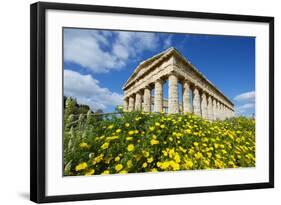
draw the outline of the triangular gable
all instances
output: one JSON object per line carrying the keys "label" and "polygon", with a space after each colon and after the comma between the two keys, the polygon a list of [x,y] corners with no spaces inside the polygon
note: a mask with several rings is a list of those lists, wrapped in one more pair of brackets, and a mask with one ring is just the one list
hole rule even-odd
{"label": "triangular gable", "polygon": [[153,66],[154,65],[162,60],[163,57],[168,55],[174,48],[172,47],[168,49],[158,54],[157,54],[146,60],[141,62],[136,68],[126,82],[123,87],[124,88],[133,81],[139,76],[138,74],[140,73],[142,69],[146,68],[150,68],[150,70]]}

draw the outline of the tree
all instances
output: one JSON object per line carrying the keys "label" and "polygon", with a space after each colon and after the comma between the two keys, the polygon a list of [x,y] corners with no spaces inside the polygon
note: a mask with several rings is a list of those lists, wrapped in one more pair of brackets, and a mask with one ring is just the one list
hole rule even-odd
{"label": "tree", "polygon": [[76,115],[78,113],[77,104],[76,100],[70,97],[68,97],[65,102],[65,107],[64,114],[65,120],[69,118],[68,117],[72,114],[72,115]]}

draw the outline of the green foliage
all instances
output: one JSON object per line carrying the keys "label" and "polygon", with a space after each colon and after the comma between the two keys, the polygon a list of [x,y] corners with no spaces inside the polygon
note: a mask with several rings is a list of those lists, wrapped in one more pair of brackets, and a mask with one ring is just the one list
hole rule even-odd
{"label": "green foliage", "polygon": [[240,167],[251,167],[255,166],[255,120],[242,117],[233,118],[223,121],[215,121],[211,122],[190,114],[181,115],[177,114],[170,115],[151,113],[133,112],[116,115],[98,115],[89,111],[85,114],[80,114],[78,119],[73,119],[70,114],[64,128],[64,174],[68,176],[71,175],[82,175],[124,173],[130,173],[155,171],[166,171],[231,168]]}

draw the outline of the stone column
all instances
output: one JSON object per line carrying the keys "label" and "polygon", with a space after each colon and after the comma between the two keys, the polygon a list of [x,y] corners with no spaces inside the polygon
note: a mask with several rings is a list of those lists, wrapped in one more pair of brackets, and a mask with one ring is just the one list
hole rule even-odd
{"label": "stone column", "polygon": [[128,99],[126,98],[124,98],[123,107],[123,111],[128,111]]}
{"label": "stone column", "polygon": [[144,98],[143,111],[146,112],[150,112],[151,110],[151,92],[149,88],[145,88],[144,91]]}
{"label": "stone column", "polygon": [[211,96],[209,94],[208,99],[208,118],[209,120],[213,120],[214,119],[213,112],[213,104]]}
{"label": "stone column", "polygon": [[217,103],[215,97],[213,100],[213,119],[216,120],[217,118]]}
{"label": "stone column", "polygon": [[171,113],[177,113],[179,112],[178,95],[178,79],[176,75],[172,74],[169,75],[168,84],[168,112]]}
{"label": "stone column", "polygon": [[141,109],[141,105],[142,101],[140,92],[138,92],[136,93],[135,104],[135,109],[136,111],[140,111]]}
{"label": "stone column", "polygon": [[217,101],[217,118],[220,119],[221,119],[221,108],[220,103],[221,102]]}
{"label": "stone column", "polygon": [[134,111],[135,101],[133,96],[130,96],[129,98],[129,102],[128,111]]}
{"label": "stone column", "polygon": [[163,110],[163,81],[159,79],[155,83],[155,89],[154,93],[155,91],[154,98],[154,111],[157,112],[162,112]]}
{"label": "stone column", "polygon": [[202,98],[201,103],[202,117],[205,119],[207,119],[208,114],[207,107],[207,98],[205,92],[203,92],[201,98]]}
{"label": "stone column", "polygon": [[198,116],[201,116],[200,99],[199,91],[197,87],[195,87],[193,91],[193,113]]}
{"label": "stone column", "polygon": [[184,81],[182,86],[183,92],[182,90],[183,96],[182,100],[183,102],[183,113],[187,113],[187,112],[191,113],[192,111],[191,105],[190,102],[190,86],[188,82],[186,81]]}
{"label": "stone column", "polygon": [[222,104],[222,119],[224,120],[226,118],[225,111],[225,106],[226,105]]}

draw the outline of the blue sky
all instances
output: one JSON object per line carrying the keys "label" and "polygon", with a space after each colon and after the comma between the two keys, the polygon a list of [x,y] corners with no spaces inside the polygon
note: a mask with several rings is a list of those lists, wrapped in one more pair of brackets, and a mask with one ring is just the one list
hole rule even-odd
{"label": "blue sky", "polygon": [[[146,32],[113,31],[89,29],[76,29],[64,28],[64,95],[76,98],[79,104],[87,104],[94,110],[101,108],[106,112],[113,112],[115,106],[122,103],[122,98],[123,94],[122,87],[133,71],[140,62],[170,47],[174,47],[194,65],[220,90],[235,104],[236,114],[250,116],[255,112],[255,37],[249,37],[208,35],[190,34],[160,33]],[[167,87],[165,84],[164,89],[164,97],[167,97]]]}

